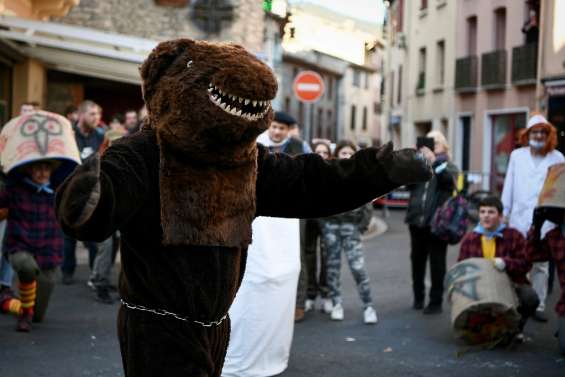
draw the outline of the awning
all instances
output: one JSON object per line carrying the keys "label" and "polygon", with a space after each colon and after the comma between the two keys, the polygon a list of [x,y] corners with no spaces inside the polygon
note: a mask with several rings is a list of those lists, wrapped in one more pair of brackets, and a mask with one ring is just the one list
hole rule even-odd
{"label": "awning", "polygon": [[13,41],[23,54],[42,61],[50,68],[71,73],[128,83],[139,84],[140,80],[138,68],[158,41],[112,33],[108,33],[84,27],[72,26],[51,22],[32,21],[8,16],[0,16],[0,40]]}

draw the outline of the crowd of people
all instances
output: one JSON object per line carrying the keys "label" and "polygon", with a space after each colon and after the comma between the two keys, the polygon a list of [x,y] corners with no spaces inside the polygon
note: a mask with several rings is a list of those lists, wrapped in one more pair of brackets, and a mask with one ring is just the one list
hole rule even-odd
{"label": "crowd of people", "polygon": [[[241,370],[233,369],[233,361],[250,358],[237,347],[239,334],[249,340],[249,333],[243,330],[253,306],[246,306],[245,315],[237,315],[239,301],[258,300],[258,296],[273,297],[273,289],[262,293],[258,287],[265,281],[276,279],[279,295],[292,296],[293,308],[270,308],[286,315],[273,316],[273,328],[292,335],[293,323],[303,321],[309,312],[318,308],[336,322],[345,318],[341,288],[341,262],[343,254],[356,284],[363,311],[363,323],[370,325],[378,323],[377,312],[370,288],[370,278],[366,269],[361,235],[368,230],[373,214],[372,203],[352,211],[326,218],[296,221],[280,219],[254,226],[254,243],[250,250],[246,279],[256,279],[249,291],[255,293],[247,299],[245,281],[232,310],[232,340],[226,361],[225,374],[240,375]],[[518,298],[521,320],[516,339],[523,338],[522,331],[529,317],[544,323],[548,320],[545,308],[549,273],[556,265],[563,293],[565,289],[565,247],[564,208],[536,209],[538,198],[550,167],[565,162],[563,155],[556,150],[556,130],[543,116],[534,115],[520,137],[521,147],[512,152],[501,198],[494,195],[484,198],[479,205],[479,222],[461,241],[459,259],[484,258],[491,260],[495,268],[508,274]],[[0,229],[3,239],[0,263],[0,309],[17,315],[17,331],[31,331],[31,322],[43,320],[60,266],[63,284],[74,284],[77,240],[61,233],[53,213],[54,189],[51,185],[51,174],[57,166],[53,163],[44,161],[25,165],[19,182],[7,182],[0,194]],[[431,225],[435,214],[457,190],[458,169],[451,160],[450,147],[445,136],[438,131],[431,131],[417,148],[436,173],[430,181],[409,186],[410,198],[405,218],[411,245],[410,255],[414,309],[429,315],[442,313],[448,242],[435,234]],[[106,149],[118,138],[138,131],[146,115],[143,110],[129,110],[113,116],[108,124],[102,123],[102,107],[87,99],[77,107],[69,106],[64,115],[71,124],[81,160]],[[300,139],[300,131],[294,118],[283,112],[276,112],[270,127],[256,140],[271,152],[293,155],[315,153],[323,160],[350,158],[359,148],[351,139],[332,143],[328,140],[314,140],[311,144]],[[109,277],[119,249],[120,236],[117,232],[103,242],[84,242],[88,255],[90,274],[87,285],[95,292],[95,299],[110,305],[116,300],[111,293],[117,289]],[[262,244],[260,233],[269,231],[274,226],[278,234],[296,234],[280,242],[283,247],[296,250],[296,265],[287,259],[288,269],[272,270],[270,276],[254,277],[254,264],[264,267],[271,262],[266,259],[254,262],[253,258],[267,255],[268,242]],[[292,337],[277,337],[283,343],[281,352],[268,353],[273,343],[263,344],[265,353],[255,347],[247,351],[263,357],[282,357],[280,363],[286,363]],[[565,352],[565,294],[563,294],[557,308],[561,352]],[[35,102],[21,105],[21,116],[39,110]],[[431,286],[427,295],[425,279],[428,262],[430,267]],[[17,296],[12,287],[15,273],[18,279]]]}
{"label": "crowd of people", "polygon": [[[41,322],[45,315],[50,297],[59,276],[59,268],[62,273],[61,283],[66,285],[75,283],[74,275],[77,264],[76,257],[77,240],[64,234],[55,218],[54,203],[56,184],[51,176],[61,162],[46,159],[21,165],[16,174],[2,176],[2,190],[0,194],[0,237],[3,241],[0,247],[0,310],[17,316],[17,331],[30,332],[32,322]],[[107,126],[102,120],[102,107],[93,101],[85,100],[78,107],[69,105],[64,114],[71,126],[78,151],[82,160],[97,152],[103,152],[116,138],[134,133],[139,129],[144,117],[144,111],[127,110],[123,115],[114,115]],[[109,280],[119,247],[119,232],[103,242],[83,242],[87,249],[90,274],[87,285],[93,290],[95,299],[106,304],[112,304],[115,300],[111,293],[117,287]],[[20,115],[29,115],[40,110],[38,103],[28,102],[21,105]],[[17,276],[19,297],[12,287],[15,274]]]}

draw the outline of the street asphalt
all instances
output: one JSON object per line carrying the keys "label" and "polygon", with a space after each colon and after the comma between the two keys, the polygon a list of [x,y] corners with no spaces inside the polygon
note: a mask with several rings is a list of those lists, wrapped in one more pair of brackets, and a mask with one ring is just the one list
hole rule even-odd
{"label": "street asphalt", "polygon": [[[365,241],[366,264],[371,278],[371,287],[379,318],[378,325],[369,326],[362,324],[362,308],[350,273],[344,262],[343,279],[345,318],[344,322],[334,322],[318,311],[307,313],[305,321],[295,326],[293,345],[288,368],[280,377],[292,377],[463,376],[483,377],[496,376],[522,376],[565,377],[565,357],[560,355],[553,335],[556,324],[553,308],[560,292],[557,286],[548,303],[549,324],[529,322],[526,328],[526,343],[513,348],[481,351],[467,347],[453,338],[450,326],[448,305],[441,315],[427,316],[411,309],[409,242],[406,226],[402,224],[402,211],[391,211],[387,232]],[[87,267],[81,264],[77,275],[80,280],[72,286],[57,285],[47,316],[46,322],[35,326],[31,333],[23,334],[14,332],[15,319],[6,315],[0,316],[0,377],[36,377],[123,376],[115,328],[115,323],[118,304],[106,305],[94,302],[94,294],[86,287]],[[456,260],[457,247],[449,251],[449,266]]]}

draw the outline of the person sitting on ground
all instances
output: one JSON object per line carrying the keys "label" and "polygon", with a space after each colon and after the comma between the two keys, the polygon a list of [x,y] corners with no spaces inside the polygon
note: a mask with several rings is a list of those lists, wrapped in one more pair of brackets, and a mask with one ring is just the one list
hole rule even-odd
{"label": "person sitting on ground", "polygon": [[[330,291],[333,307],[330,313],[330,319],[341,322],[344,318],[341,291],[341,258],[342,250],[346,257],[364,307],[364,324],[377,324],[377,316],[372,300],[368,274],[365,268],[363,248],[360,235],[367,230],[372,214],[372,205],[369,203],[352,211],[320,219],[322,239],[327,255],[327,282]],[[338,159],[348,159],[356,153],[357,147],[352,141],[343,140],[338,143],[334,152],[334,157]]]}
{"label": "person sitting on ground", "polygon": [[55,201],[55,192],[50,186],[51,174],[58,162],[51,160],[40,160],[25,165],[20,168],[21,173],[20,177],[9,183],[6,189],[0,193],[0,208],[7,209],[7,233],[4,243],[4,251],[8,253],[10,262],[18,277],[21,302],[21,310],[19,310],[16,331],[29,332],[31,328],[31,322],[41,322],[45,315],[50,297],[53,291],[58,267],[62,262],[63,252],[63,233],[55,217],[54,207]]}
{"label": "person sitting on ground", "polygon": [[526,242],[520,231],[506,225],[503,221],[503,204],[497,197],[489,196],[482,199],[479,204],[479,223],[474,230],[466,235],[461,244],[458,261],[473,258],[485,258],[491,260],[497,270],[506,272],[512,281],[519,300],[519,305],[517,310],[521,317],[519,328],[520,332],[517,336],[518,341],[523,339],[522,331],[528,318],[534,314],[539,302],[538,296],[530,284],[526,276],[531,267],[531,263],[527,260],[525,252]]}

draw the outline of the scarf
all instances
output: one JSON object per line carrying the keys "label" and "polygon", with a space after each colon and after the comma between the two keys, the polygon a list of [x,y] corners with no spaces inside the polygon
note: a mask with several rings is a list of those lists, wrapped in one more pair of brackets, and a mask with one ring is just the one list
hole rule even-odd
{"label": "scarf", "polygon": [[495,237],[503,238],[503,234],[502,231],[506,228],[506,224],[500,224],[498,228],[494,231],[489,231],[487,230],[479,223],[474,229],[473,231],[484,236],[488,239],[492,239]]}
{"label": "scarf", "polygon": [[36,189],[36,193],[39,193],[44,192],[48,194],[54,194],[54,189],[50,188],[50,184],[49,182],[44,184],[39,184],[30,179],[31,178],[26,177],[25,179],[24,177],[24,182],[25,182],[31,186]]}

